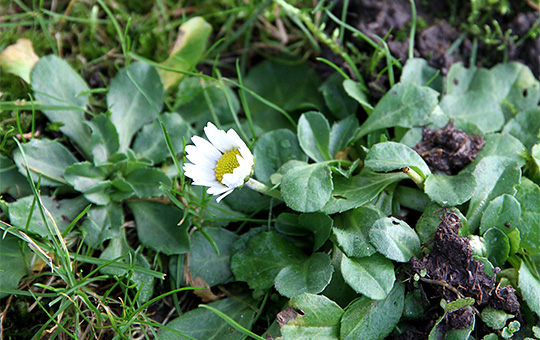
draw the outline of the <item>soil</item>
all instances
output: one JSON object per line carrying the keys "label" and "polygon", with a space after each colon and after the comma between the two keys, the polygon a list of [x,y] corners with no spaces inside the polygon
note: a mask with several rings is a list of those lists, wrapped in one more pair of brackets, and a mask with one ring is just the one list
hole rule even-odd
{"label": "soil", "polygon": [[482,136],[470,135],[463,131],[455,128],[451,120],[447,125],[439,129],[433,129],[424,128],[422,141],[416,145],[415,149],[422,157],[426,162],[432,171],[436,173],[442,173],[450,175],[455,175],[462,169],[474,160],[482,148],[485,143]]}
{"label": "soil", "polygon": [[427,301],[431,303],[435,309],[441,299],[448,301],[454,301],[459,298],[472,297],[475,301],[472,309],[462,308],[451,313],[447,313],[441,324],[444,330],[463,329],[470,325],[474,319],[474,313],[485,306],[504,311],[511,314],[519,312],[519,304],[513,288],[509,286],[501,287],[496,284],[496,278],[485,273],[484,264],[473,257],[473,251],[468,238],[459,236],[458,232],[461,225],[459,217],[453,212],[446,210],[438,227],[432,242],[432,252],[421,259],[413,257],[409,263],[412,272],[420,276],[420,282],[426,295]]}
{"label": "soil", "polygon": [[[474,49],[474,36],[466,28],[466,16],[470,11],[470,1],[466,0],[450,1],[428,0],[426,1],[415,1],[416,5],[418,21],[414,45],[414,56],[426,59],[430,65],[440,70],[442,74],[446,75],[451,65],[457,62],[463,62],[467,67]],[[377,42],[384,37],[392,55],[404,65],[408,57],[410,23],[412,19],[410,2],[406,0],[350,0],[347,22]],[[540,16],[540,12],[528,6],[523,1],[509,0],[511,9],[507,14],[487,18],[483,24],[479,19],[478,26],[483,27],[484,23],[490,25],[494,19],[500,24],[502,32],[509,30],[518,39],[510,40],[507,45],[507,61],[518,61],[528,66],[538,79],[540,75],[540,37],[530,38],[518,44],[519,39],[524,37]],[[490,67],[505,60],[505,52],[497,47],[501,45],[487,45],[482,39],[478,39],[476,55],[476,66]],[[368,84],[375,98],[387,92],[388,84],[385,78],[374,75]],[[358,42],[360,50],[373,50],[366,43]],[[338,5],[334,12],[339,15],[342,9]],[[451,47],[461,38],[461,42],[450,51]]]}

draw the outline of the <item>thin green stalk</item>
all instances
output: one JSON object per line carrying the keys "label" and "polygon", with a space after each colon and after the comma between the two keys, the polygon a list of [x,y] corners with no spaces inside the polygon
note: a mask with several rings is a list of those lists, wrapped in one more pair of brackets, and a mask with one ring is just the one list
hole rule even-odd
{"label": "thin green stalk", "polygon": [[282,201],[283,201],[283,198],[278,190],[273,189],[266,185],[252,178],[251,178],[244,184],[249,188],[261,193],[278,199]]}
{"label": "thin green stalk", "polygon": [[[135,265],[131,265],[117,261],[125,256],[125,255],[112,260],[106,260],[84,255],[78,254],[77,259],[79,262],[92,264],[104,267],[107,266],[114,268],[126,270],[130,269],[137,273],[153,277],[161,280],[165,279],[166,274],[162,273],[149,269]],[[76,255],[70,255],[72,259]]]}
{"label": "thin green stalk", "polygon": [[[44,206],[39,193],[36,188],[31,176],[30,171],[24,150],[18,140],[14,138],[15,142],[16,142],[22,157],[25,167],[27,178],[34,196],[38,203],[38,208],[41,214],[42,220],[48,231],[61,264],[58,268],[54,266],[52,268],[70,286],[74,285],[76,281],[71,260],[69,251],[54,219],[48,210]],[[49,222],[49,218],[52,224],[52,228]]]}
{"label": "thin green stalk", "polygon": [[213,121],[217,127],[221,129],[221,123],[218,116],[217,117],[216,111],[213,104],[207,91],[207,85],[204,80],[205,79],[200,79],[200,82],[203,89],[202,92],[209,110],[211,116]]}
{"label": "thin green stalk", "polygon": [[266,0],[260,5],[254,13],[251,13],[246,21],[242,24],[238,30],[235,30],[233,34],[225,40],[225,43],[220,46],[220,47],[216,49],[215,53],[217,54],[228,47],[230,44],[234,43],[237,38],[242,34],[243,34],[246,29],[256,20],[266,7],[270,4],[272,0]]}
{"label": "thin green stalk", "polygon": [[183,173],[179,163],[176,156],[176,151],[175,151],[164,123],[155,103],[153,101],[146,93],[141,87],[139,83],[137,82],[129,71],[126,72],[128,77],[134,85],[145,98],[152,107],[159,123],[168,148],[170,154],[177,169],[179,177]]}
{"label": "thin green stalk", "polygon": [[411,28],[409,38],[409,43],[408,58],[410,59],[414,58],[414,46],[415,36],[417,21],[417,15],[416,8],[414,0],[409,0],[411,5],[411,17],[412,15]]}
{"label": "thin green stalk", "polygon": [[425,179],[422,176],[412,169],[408,167],[407,167],[403,169],[403,172],[408,175],[411,180],[421,189],[423,190],[424,188],[424,183]]}
{"label": "thin green stalk", "polygon": [[[362,32],[350,25],[345,23],[343,23],[344,27],[360,37],[376,50],[378,45],[378,44]],[[328,10],[325,10],[325,12],[328,16],[330,18],[338,24],[342,24],[341,20],[334,15]],[[400,63],[393,57],[392,58],[394,63],[401,69],[402,67]]]}
{"label": "thin green stalk", "polygon": [[352,79],[341,69],[341,68],[330,61],[326,59],[321,57],[317,57],[316,60],[319,61],[320,61],[330,66],[344,78],[348,80]]}
{"label": "thin green stalk", "polygon": [[[98,3],[103,9],[109,18],[110,18],[120,40],[120,42],[122,50],[125,60],[125,66],[129,65],[130,60],[130,56],[129,51],[127,47],[126,40],[119,24],[113,14],[108,7],[104,4],[102,0],[97,0]],[[126,31],[124,32],[127,32],[127,28],[126,26]]]}
{"label": "thin green stalk", "polygon": [[[275,2],[287,12],[299,18],[306,26],[320,41],[326,45],[336,54],[342,57],[347,63],[352,70],[357,79],[363,82],[363,79],[356,65],[352,60],[348,54],[344,51],[342,47],[325,34],[322,30],[316,27],[312,19],[305,13],[301,11],[297,8],[289,4],[284,0],[275,0]],[[344,23],[338,19],[339,22],[343,23],[343,27],[346,27],[346,23]],[[325,11],[328,13],[330,11]]]}
{"label": "thin green stalk", "polygon": [[[223,78],[223,81],[237,87],[242,89],[251,95],[264,104],[277,111],[280,113],[290,122],[294,129],[296,129],[297,125],[294,119],[284,110],[278,106],[271,102],[267,100],[255,92],[244,86],[234,81],[227,78]],[[147,63],[158,68],[165,70],[205,79],[211,81],[216,81],[216,79],[206,75],[192,72],[175,69],[176,68],[166,67],[155,62],[151,60],[135,54],[131,53],[130,55],[136,59]],[[0,107],[1,109],[1,102]]]}
{"label": "thin green stalk", "polygon": [[476,63],[477,52],[478,48],[478,41],[476,37],[473,41],[473,46],[471,52],[470,60],[469,63],[469,67],[474,67]]}
{"label": "thin green stalk", "polygon": [[[238,90],[241,103],[244,113],[247,119],[251,134],[254,141],[256,141],[256,136],[252,118],[251,112],[248,105],[246,99],[245,92],[242,88],[238,88],[240,89]],[[236,67],[238,82],[242,87],[243,85],[242,73],[239,67],[238,58],[236,61]]]}
{"label": "thin green stalk", "polygon": [[[346,22],[346,18],[348,10],[349,2],[349,0],[344,0],[344,4],[343,4],[341,21],[344,23]],[[344,40],[345,27],[342,25],[340,25],[340,33],[339,38],[342,43]]]}
{"label": "thin green stalk", "polygon": [[257,340],[265,340],[265,339],[258,335],[245,328],[239,324],[234,320],[222,312],[217,309],[210,306],[202,304],[198,306],[202,308],[208,309],[217,315],[230,325],[232,327],[240,332],[253,338]]}
{"label": "thin green stalk", "polygon": [[16,111],[16,125],[20,136],[23,143],[26,143],[27,141],[25,137],[24,138],[24,133],[21,126],[20,121],[19,111]]}
{"label": "thin green stalk", "polygon": [[232,103],[229,92],[228,93],[227,88],[223,81],[223,79],[219,70],[216,70],[217,72],[219,83],[225,97],[229,110],[237,128],[240,134],[245,141],[249,141],[250,139],[244,130],[244,129],[241,124],[237,114],[232,105]]}

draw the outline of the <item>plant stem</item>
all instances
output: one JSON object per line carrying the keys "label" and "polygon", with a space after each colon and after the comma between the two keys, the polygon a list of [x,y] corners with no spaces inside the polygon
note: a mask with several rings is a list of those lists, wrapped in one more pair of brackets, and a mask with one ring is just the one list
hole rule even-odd
{"label": "plant stem", "polygon": [[414,170],[408,167],[407,167],[403,169],[403,172],[408,175],[411,180],[422,190],[424,189],[424,178]]}
{"label": "plant stem", "polygon": [[279,191],[278,190],[272,189],[268,186],[252,178],[251,178],[244,184],[246,185],[250,188],[254,190],[263,194],[265,194],[283,201],[283,199]]}

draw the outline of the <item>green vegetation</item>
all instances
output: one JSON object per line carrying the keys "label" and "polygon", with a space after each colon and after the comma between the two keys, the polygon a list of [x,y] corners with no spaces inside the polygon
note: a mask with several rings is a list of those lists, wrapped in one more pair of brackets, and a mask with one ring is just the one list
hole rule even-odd
{"label": "green vegetation", "polygon": [[[393,56],[385,37],[371,37],[346,21],[349,1],[341,3],[278,0],[128,1],[51,2],[18,0],[0,4],[0,225],[0,338],[11,339],[385,339],[410,333],[431,339],[505,338],[540,339],[540,224],[540,83],[526,65],[506,62],[489,69],[455,63],[443,75],[422,58],[413,58],[414,39],[409,40],[406,62]],[[224,137],[203,129],[210,121],[223,130],[234,129],[251,150],[255,161],[251,177],[220,202],[185,175],[185,166],[210,159],[198,135],[219,146]],[[469,22],[468,34],[502,50],[521,39],[535,39],[539,25],[533,26],[525,37],[516,37],[495,22],[480,33]],[[471,1],[470,19],[491,11],[504,15],[508,2]],[[412,21],[396,35],[402,43],[429,24],[412,10]],[[384,92],[379,100],[372,92],[374,88]],[[186,152],[195,141],[198,153]],[[246,156],[234,148],[235,157]]]}

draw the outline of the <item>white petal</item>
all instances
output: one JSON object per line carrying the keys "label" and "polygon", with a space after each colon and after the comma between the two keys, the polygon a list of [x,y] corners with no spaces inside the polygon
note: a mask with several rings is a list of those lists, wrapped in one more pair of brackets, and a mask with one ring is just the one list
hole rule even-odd
{"label": "white petal", "polygon": [[248,149],[246,145],[236,132],[235,130],[231,129],[230,129],[227,131],[227,135],[228,137],[232,142],[235,146],[237,148],[242,149],[240,148],[244,148]]}
{"label": "white petal", "polygon": [[208,139],[220,152],[225,153],[230,151],[236,147],[232,140],[228,137],[224,130],[217,129],[210,121],[204,129],[206,135]]}
{"label": "white petal", "polygon": [[229,187],[238,187],[244,184],[246,177],[250,176],[251,172],[251,166],[244,160],[237,154],[237,159],[240,165],[232,171],[234,172],[223,175],[222,183]]}
{"label": "white petal", "polygon": [[[217,164],[217,161],[209,157],[205,154],[201,152],[191,152],[186,155],[186,158],[191,162],[196,165],[213,170],[214,170]],[[187,149],[189,147],[186,147],[186,151]]]}
{"label": "white petal", "polygon": [[218,195],[230,190],[230,191],[234,190],[234,188],[230,188],[225,186],[221,184],[218,185],[220,186],[213,186],[209,188],[208,187],[207,193],[210,194],[214,195]]}
{"label": "white petal", "polygon": [[218,203],[227,196],[231,193],[232,193],[233,189],[230,189],[230,190],[226,192],[220,196],[216,199],[217,203]]}
{"label": "white petal", "polygon": [[222,155],[220,151],[214,147],[211,143],[204,139],[198,136],[193,136],[191,139],[194,144],[196,145],[200,152],[205,154],[206,155],[210,158],[217,161],[220,159]]}
{"label": "white petal", "polygon": [[250,166],[253,166],[254,162],[254,158],[252,154],[248,148],[247,147],[245,148],[240,148],[239,150],[241,155],[244,160],[250,164]]}

